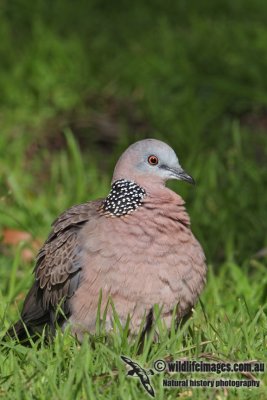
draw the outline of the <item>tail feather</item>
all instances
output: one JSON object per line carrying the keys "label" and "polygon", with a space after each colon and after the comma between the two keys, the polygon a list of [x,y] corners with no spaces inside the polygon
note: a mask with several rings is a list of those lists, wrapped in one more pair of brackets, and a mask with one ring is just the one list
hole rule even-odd
{"label": "tail feather", "polygon": [[23,341],[27,340],[32,333],[32,330],[26,326],[24,322],[22,320],[18,320],[16,323],[9,328],[4,337],[4,340],[11,339],[18,339],[19,341]]}
{"label": "tail feather", "polygon": [[36,284],[34,284],[26,297],[23,305],[23,309],[21,315],[21,319],[19,320],[7,330],[4,340],[10,338],[16,339],[16,338],[20,341],[29,340],[29,337],[39,335],[42,331],[44,326],[48,320],[48,316],[46,311],[42,307],[40,299],[39,300],[37,296],[38,288]]}
{"label": "tail feather", "polygon": [[17,339],[25,344],[26,343],[30,343],[31,340],[35,341],[42,333],[45,328],[45,336],[49,337],[53,336],[55,332],[56,324],[60,325],[65,321],[65,317],[60,314],[58,316],[56,311],[50,310],[49,311],[44,309],[42,303],[41,298],[38,294],[39,287],[35,284],[34,284],[27,296],[24,303],[21,315],[21,319],[9,328],[5,335],[4,340],[10,339]]}

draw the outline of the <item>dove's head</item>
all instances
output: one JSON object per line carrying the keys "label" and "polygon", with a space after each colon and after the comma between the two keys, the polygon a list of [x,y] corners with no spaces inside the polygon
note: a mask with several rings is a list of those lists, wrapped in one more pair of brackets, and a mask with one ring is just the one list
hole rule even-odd
{"label": "dove's head", "polygon": [[133,181],[146,187],[146,183],[165,184],[166,181],[171,179],[182,180],[186,181],[190,183],[195,183],[192,177],[184,171],[179,162],[177,155],[171,147],[162,141],[154,139],[146,139],[137,142],[128,147],[120,157],[116,165],[112,181],[114,182],[120,179],[124,179]]}

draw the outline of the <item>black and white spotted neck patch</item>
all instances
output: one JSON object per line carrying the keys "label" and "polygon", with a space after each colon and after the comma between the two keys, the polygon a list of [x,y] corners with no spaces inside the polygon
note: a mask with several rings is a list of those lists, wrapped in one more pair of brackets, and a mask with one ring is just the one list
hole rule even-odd
{"label": "black and white spotted neck patch", "polygon": [[138,208],[142,203],[142,201],[146,194],[145,190],[134,182],[122,179],[115,181],[112,185],[111,190],[109,194],[103,202],[102,207],[101,207],[104,212],[112,215],[113,216],[121,216],[126,215],[132,212]]}

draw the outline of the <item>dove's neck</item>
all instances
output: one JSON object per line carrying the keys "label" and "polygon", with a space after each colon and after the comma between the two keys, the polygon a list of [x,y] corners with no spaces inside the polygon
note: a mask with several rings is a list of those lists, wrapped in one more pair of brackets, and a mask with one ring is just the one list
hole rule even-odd
{"label": "dove's neck", "polygon": [[141,205],[144,198],[146,194],[146,192],[142,187],[135,183],[135,182],[123,179],[115,181],[112,185],[111,190],[109,194],[103,202],[103,210],[108,213],[114,216],[119,216],[126,215],[132,212],[137,209]]}

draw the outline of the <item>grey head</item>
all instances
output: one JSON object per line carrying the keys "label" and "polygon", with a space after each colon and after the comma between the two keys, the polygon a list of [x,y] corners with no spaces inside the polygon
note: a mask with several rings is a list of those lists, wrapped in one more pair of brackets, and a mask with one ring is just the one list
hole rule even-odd
{"label": "grey head", "polygon": [[168,180],[172,179],[183,180],[193,184],[194,182],[193,178],[187,173],[183,169],[180,164],[177,156],[173,149],[167,144],[159,140],[153,139],[146,139],[134,143],[126,149],[117,162],[114,172],[112,182],[122,179],[133,181],[140,184],[144,184],[146,181],[163,184]]}
{"label": "grey head", "polygon": [[106,214],[118,217],[131,213],[137,209],[141,205],[146,194],[152,190],[157,190],[158,186],[163,186],[167,180],[172,179],[184,180],[190,183],[194,183],[194,179],[183,170],[174,151],[170,146],[163,142],[155,139],[145,139],[137,142],[133,144],[122,154],[117,163],[114,171],[111,190],[109,194],[103,202],[102,209]]}

